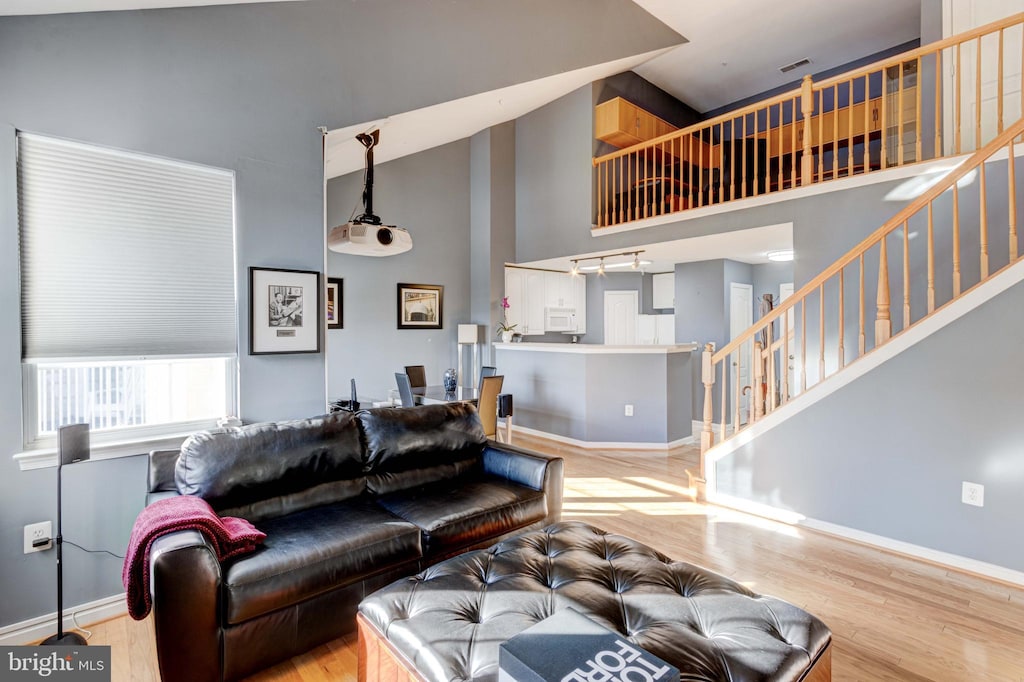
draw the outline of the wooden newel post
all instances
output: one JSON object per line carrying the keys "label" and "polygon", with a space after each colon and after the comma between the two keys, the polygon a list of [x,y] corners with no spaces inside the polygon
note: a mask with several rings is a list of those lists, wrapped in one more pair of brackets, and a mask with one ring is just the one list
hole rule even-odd
{"label": "wooden newel post", "polygon": [[877,311],[875,325],[875,343],[876,347],[888,341],[891,336],[892,325],[891,324],[889,279],[888,270],[886,237],[883,237],[880,246],[879,270],[876,303]]}
{"label": "wooden newel post", "polygon": [[[713,418],[713,388],[715,377],[714,367],[712,359],[715,347],[713,342],[705,344],[702,356],[702,381],[705,388],[703,412],[703,427],[701,435],[701,454],[705,452],[714,445],[714,435],[712,426]],[[701,467],[701,478],[704,479],[704,464],[702,458]]]}
{"label": "wooden newel post", "polygon": [[804,75],[801,87],[801,110],[803,118],[802,139],[802,159],[800,181],[801,186],[811,184],[813,180],[814,166],[811,122],[814,114],[813,85],[811,75]]}

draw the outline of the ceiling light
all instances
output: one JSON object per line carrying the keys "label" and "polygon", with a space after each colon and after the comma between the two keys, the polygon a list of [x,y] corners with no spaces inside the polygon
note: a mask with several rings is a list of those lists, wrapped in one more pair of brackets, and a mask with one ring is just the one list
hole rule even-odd
{"label": "ceiling light", "polygon": [[598,275],[604,275],[605,273],[605,268],[604,259],[602,258],[601,257],[597,272]]}
{"label": "ceiling light", "polygon": [[639,268],[641,264],[639,258],[639,254],[637,253],[638,254],[634,254],[634,259],[632,265],[632,269],[635,270]]}
{"label": "ceiling light", "polygon": [[574,276],[578,276],[580,273],[580,268],[578,262],[579,261],[574,260],[572,261],[573,265],[571,270],[571,274]]}
{"label": "ceiling light", "polygon": [[[626,262],[606,263],[602,266],[606,269],[618,269],[633,268],[634,266],[633,261],[624,261]],[[591,265],[587,266],[579,266],[579,270],[582,272],[592,272],[596,271],[603,274],[601,265]],[[646,260],[641,260],[639,263],[639,267],[647,266],[652,264],[652,261]]]}
{"label": "ceiling light", "polygon": [[766,256],[769,261],[778,262],[788,262],[794,260],[794,252],[791,248],[787,250],[780,250],[768,252]]}

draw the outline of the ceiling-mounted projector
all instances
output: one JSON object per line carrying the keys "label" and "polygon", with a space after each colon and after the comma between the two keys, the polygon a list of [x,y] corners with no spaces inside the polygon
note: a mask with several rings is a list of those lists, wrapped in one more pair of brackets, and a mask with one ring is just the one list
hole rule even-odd
{"label": "ceiling-mounted projector", "polygon": [[381,257],[395,255],[412,249],[412,237],[406,229],[383,224],[380,218],[373,213],[372,206],[373,176],[373,148],[379,141],[379,130],[375,130],[370,134],[360,134],[356,138],[366,149],[365,183],[362,196],[364,213],[349,222],[334,228],[329,233],[327,243],[330,250],[345,254]]}

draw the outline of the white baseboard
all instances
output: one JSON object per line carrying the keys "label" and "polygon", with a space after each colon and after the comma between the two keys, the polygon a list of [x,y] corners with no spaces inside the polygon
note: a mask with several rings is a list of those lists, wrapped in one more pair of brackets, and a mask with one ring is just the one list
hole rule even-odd
{"label": "white baseboard", "polygon": [[[127,613],[126,594],[122,593],[79,605],[65,608],[63,627],[65,631],[77,630],[72,618],[72,613],[80,624],[84,626],[113,618]],[[0,646],[24,645],[39,641],[55,633],[57,613],[53,612],[48,614],[9,625],[0,628]]]}
{"label": "white baseboard", "polygon": [[962,572],[1018,586],[1024,586],[1024,572],[891,538],[832,523],[805,517],[795,512],[727,495],[709,494],[709,503],[830,535],[949,568]]}
{"label": "white baseboard", "polygon": [[595,450],[600,449],[633,450],[647,452],[659,452],[663,453],[674,447],[690,444],[694,442],[692,435],[688,437],[665,443],[639,442],[611,442],[585,441],[513,424],[513,432],[539,437],[585,449]]}

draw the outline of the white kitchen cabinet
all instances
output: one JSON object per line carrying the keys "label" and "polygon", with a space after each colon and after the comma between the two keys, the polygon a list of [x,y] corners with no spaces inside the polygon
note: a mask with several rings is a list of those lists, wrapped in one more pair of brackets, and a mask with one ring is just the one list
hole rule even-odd
{"label": "white kitchen cabinet", "polygon": [[675,315],[659,315],[654,317],[656,318],[656,327],[657,339],[656,343],[660,345],[675,345]]}
{"label": "white kitchen cabinet", "polygon": [[573,304],[576,310],[576,328],[574,333],[579,334],[586,334],[587,315],[586,276],[582,275],[575,276],[569,275],[573,288]]}
{"label": "white kitchen cabinet", "polygon": [[645,315],[639,315],[637,343],[644,345],[675,345],[675,315]]}
{"label": "white kitchen cabinet", "polygon": [[657,343],[657,332],[656,315],[640,314],[638,322],[638,328],[637,343],[643,345],[652,345]]}
{"label": "white kitchen cabinet", "polygon": [[662,273],[653,275],[652,279],[653,283],[652,308],[656,309],[674,309],[674,296],[675,278],[674,273]]}
{"label": "white kitchen cabinet", "polygon": [[517,268],[505,268],[505,283],[504,296],[508,299],[509,307],[504,313],[506,322],[509,326],[515,325],[513,331],[521,333],[525,325],[526,313],[525,280],[525,271]]}
{"label": "white kitchen cabinet", "polygon": [[525,335],[539,335],[544,334],[546,293],[546,273],[538,270],[522,270],[525,274],[524,292],[525,304],[525,311],[524,328],[519,332]]}
{"label": "white kitchen cabinet", "polygon": [[571,275],[567,273],[555,272],[544,272],[545,282],[545,296],[546,306],[560,308],[570,308],[575,307],[575,294]]}

